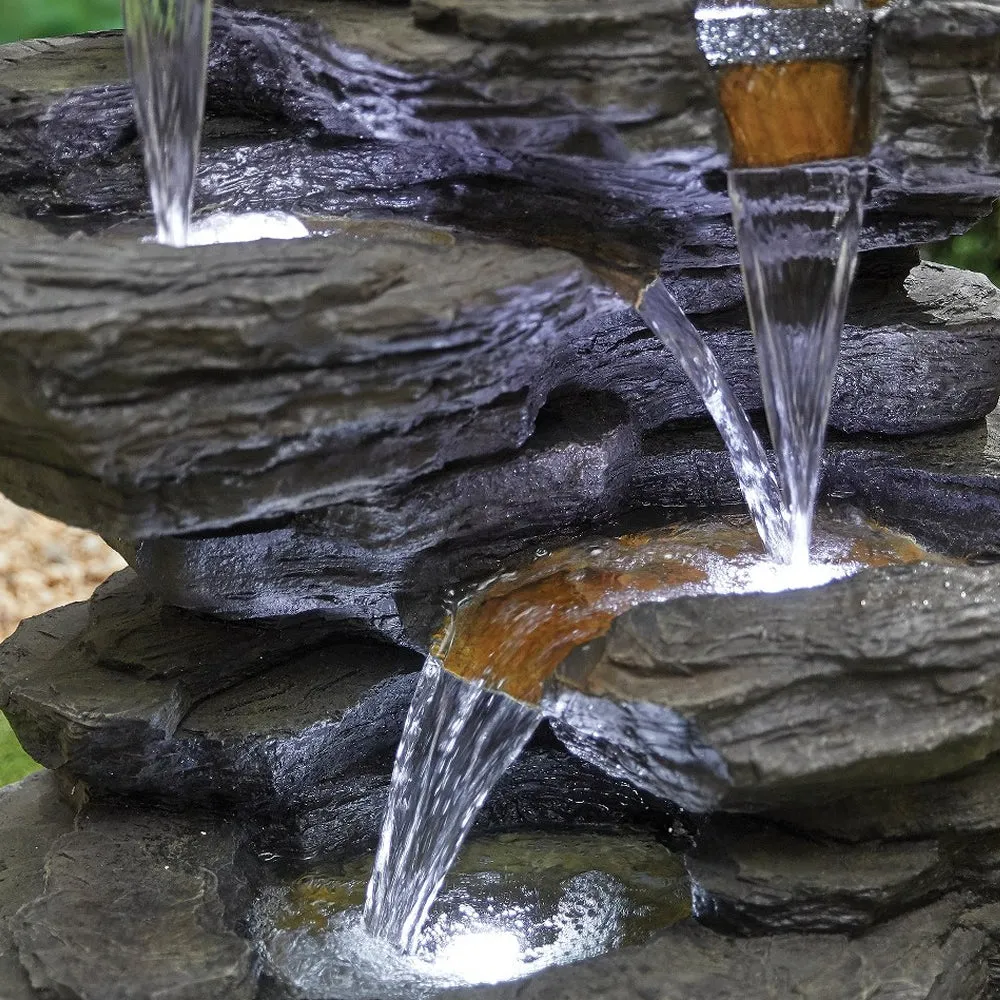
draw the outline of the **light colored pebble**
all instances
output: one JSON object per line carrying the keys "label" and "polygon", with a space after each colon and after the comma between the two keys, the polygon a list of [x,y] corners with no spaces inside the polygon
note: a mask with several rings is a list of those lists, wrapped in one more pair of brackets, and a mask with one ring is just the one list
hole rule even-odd
{"label": "light colored pebble", "polygon": [[88,599],[95,588],[111,574],[125,567],[125,561],[98,536],[21,508],[0,495],[0,640],[13,632],[21,620],[64,604]]}

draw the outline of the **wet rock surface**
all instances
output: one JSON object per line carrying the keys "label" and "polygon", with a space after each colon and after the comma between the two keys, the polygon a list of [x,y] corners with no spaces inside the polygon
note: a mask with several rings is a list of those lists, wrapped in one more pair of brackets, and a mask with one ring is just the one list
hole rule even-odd
{"label": "wet rock surface", "polygon": [[607,636],[572,652],[556,675],[546,708],[558,731],[585,759],[691,808],[753,809],[785,802],[819,802],[859,789],[922,782],[976,763],[1000,748],[1000,706],[995,647],[998,640],[997,571],[992,567],[923,566],[868,570],[825,587],[775,594],[682,598],[665,604],[640,606],[617,619]]}
{"label": "wet rock surface", "polygon": [[169,996],[226,1000],[250,1000],[257,992],[251,945],[238,935],[225,911],[239,893],[242,873],[237,872],[238,837],[223,823],[199,824],[197,817],[179,818],[119,809],[110,814],[93,809],[78,820],[77,829],[58,838],[49,848],[44,892],[19,910],[11,922],[20,959],[37,991],[86,1000]]}
{"label": "wet rock surface", "polygon": [[558,1000],[631,1000],[681,997],[690,1000],[785,1000],[793,989],[811,1000],[843,1000],[847,997],[890,995],[902,985],[908,1000],[983,1000],[991,994],[988,962],[995,955],[995,913],[978,911],[966,917],[960,900],[952,898],[882,926],[857,940],[841,935],[787,935],[754,939],[727,938],[695,925],[673,929],[644,947],[624,950],[581,965],[546,971],[523,983],[454,992],[454,1000],[502,1000],[506,998]]}
{"label": "wet rock surface", "polygon": [[[373,846],[415,671],[448,587],[484,577],[540,546],[738,500],[725,453],[671,359],[602,280],[626,291],[659,269],[693,312],[746,406],[761,409],[713,120],[685,4],[418,0],[410,5],[274,0],[282,18],[222,9],[216,17],[201,198],[214,209],[288,208],[333,235],[296,244],[206,248],[183,255],[135,243],[136,230],[65,240],[145,211],[145,190],[119,39],[112,35],[0,48],[0,429],[0,486],[25,503],[112,536],[147,583],[123,573],[92,600],[28,622],[0,649],[0,701],[31,753],[56,770],[0,793],[0,992],[6,1000],[265,996],[247,923],[266,860],[343,859]],[[640,947],[464,997],[785,1000],[794,990],[814,1000],[906,993],[906,1000],[982,1000],[996,992],[1000,831],[995,792],[1000,741],[998,572],[993,566],[874,569],[819,591],[690,600],[633,611],[567,661],[545,708],[573,755],[545,727],[483,811],[480,830],[649,828],[689,853],[697,918]],[[967,0],[918,0],[889,15],[880,81],[884,106],[864,243],[837,386],[824,488],[947,552],[990,561],[1000,552],[997,396],[1000,392],[1000,293],[981,278],[917,261],[912,245],[968,227],[996,198],[1000,14]],[[676,814],[677,805],[730,812],[704,821]]]}
{"label": "wet rock surface", "polygon": [[[0,651],[0,703],[32,756],[58,772],[62,785],[77,798],[131,797],[177,809],[210,809],[253,818],[268,853],[288,857],[341,855],[375,846],[395,752],[421,660],[408,651],[338,639],[314,623],[277,629],[259,623],[229,624],[211,621],[161,605],[126,572],[111,580],[89,604],[72,605],[28,621]],[[671,812],[570,756],[550,736],[542,732],[496,791],[481,816],[481,829],[559,828],[568,822],[597,828],[632,822],[657,827],[669,826]]]}
{"label": "wet rock surface", "polygon": [[[281,17],[221,9],[215,24],[202,198],[215,209],[287,208],[304,214],[392,215],[396,222],[332,222],[333,236],[289,246],[211,247],[177,254],[132,242],[47,239],[20,223],[0,253],[9,282],[0,310],[4,441],[0,485],[18,500],[110,537],[166,601],[236,619],[319,613],[351,629],[420,648],[437,621],[443,588],[487,576],[513,554],[661,507],[712,506],[736,499],[735,484],[712,436],[686,433],[704,411],[662,346],[579,262],[620,284],[661,268],[700,324],[745,405],[760,410],[759,388],[735,262],[722,158],[707,148],[634,155],[661,142],[703,142],[712,131],[685,5],[615,5],[599,15],[579,4],[310,5],[288,2]],[[974,99],[1000,72],[993,49],[1000,27],[988,10],[954,0],[891,14],[883,83],[887,110],[867,219],[866,254],[851,310],[834,401],[833,426],[851,434],[937,432],[984,417],[1000,394],[999,293],[983,279],[916,261],[906,246],[961,228],[987,210],[998,191],[990,102]],[[104,37],[7,47],[0,71],[0,170],[9,211],[91,229],[142,210],[144,185],[118,38]],[[834,485],[905,523],[956,505],[934,478],[935,503],[892,508],[891,487],[919,474],[884,462],[860,448]],[[641,40],[642,59],[622,60],[620,48]],[[494,235],[570,254],[481,240]],[[648,86],[660,71],[683,88]]]}
{"label": "wet rock surface", "polygon": [[14,786],[8,786],[0,790],[0,834],[3,844],[2,863],[0,867],[0,994],[7,1000],[31,1000],[36,997],[26,972],[19,961],[14,941],[12,923],[18,910],[36,898],[43,888],[45,864],[49,847],[54,840],[72,830],[75,811],[58,796],[56,779],[49,773],[40,771]]}
{"label": "wet rock surface", "polygon": [[1000,784],[1000,755],[992,755],[980,763],[940,779],[915,785],[883,787],[803,809],[793,809],[779,813],[779,818],[799,828],[849,841],[885,839],[904,840],[930,836],[960,836],[986,834],[1000,829],[1000,798],[996,795]]}
{"label": "wet rock surface", "polygon": [[[20,1000],[42,995],[27,988],[25,975],[68,998],[238,997],[277,996],[274,983],[258,982],[253,922],[246,922],[261,892],[270,892],[271,879],[257,857],[251,832],[233,821],[196,813],[183,817],[131,806],[86,806],[71,830],[72,812],[58,801],[52,777],[42,774],[4,791],[0,799],[0,824],[32,847],[6,852],[5,884],[17,883],[18,892],[6,894],[0,928],[9,927],[19,951],[4,955],[5,994]],[[905,981],[909,997],[933,1000],[980,1000],[991,995],[990,964],[997,954],[998,913],[967,894],[952,893],[907,915],[888,919],[858,935],[787,933],[762,937],[728,936],[690,922],[667,929],[647,944],[540,974],[515,984],[456,991],[447,996],[487,998],[508,996],[637,997],[665,996],[783,999],[792,983],[807,996],[833,1000],[890,990]],[[933,864],[932,852],[905,844],[895,849],[898,875]],[[840,873],[830,884],[868,892],[874,882],[835,863],[825,874]],[[802,873],[801,850],[792,867],[774,877],[788,889]],[[815,878],[808,887],[815,897]]]}
{"label": "wet rock surface", "polygon": [[956,886],[959,880],[947,851],[935,841],[875,842],[850,846],[804,837],[759,823],[737,820],[716,822],[702,834],[697,851],[686,860],[692,886],[694,911],[699,922],[717,931],[744,936],[805,932],[854,934],[939,898]]}

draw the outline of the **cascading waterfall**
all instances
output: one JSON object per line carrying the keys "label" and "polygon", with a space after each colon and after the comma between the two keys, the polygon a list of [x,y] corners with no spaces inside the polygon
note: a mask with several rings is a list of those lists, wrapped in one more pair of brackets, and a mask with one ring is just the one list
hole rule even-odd
{"label": "cascading waterfall", "polygon": [[725,444],[739,485],[760,535],[770,556],[777,562],[788,562],[792,553],[787,513],[779,484],[760,439],[726,379],[715,356],[662,281],[658,279],[642,292],[636,308],[643,320],[671,351],[701,397]]}
{"label": "cascading waterfall", "polygon": [[[846,304],[855,269],[867,178],[864,154],[870,131],[866,105],[871,23],[859,0],[823,5],[767,0],[758,6],[723,0],[722,6],[699,10],[699,41],[709,63],[717,72],[720,98],[733,140],[734,169],[730,174],[730,193],[768,424],[776,455],[777,475],[758,436],[708,346],[660,279],[647,284],[634,303],[642,318],[675,355],[719,429],[758,532],[774,562],[808,568],[824,441]],[[365,910],[366,927],[375,934],[412,951],[429,907],[491,787],[524,746],[538,720],[529,706],[450,674],[435,656],[430,657],[420,682],[397,758],[387,815]],[[796,128],[784,128],[782,110],[795,118]]]}
{"label": "cascading waterfall", "polygon": [[809,563],[812,526],[819,486],[825,435],[848,297],[855,270],[868,172],[865,160],[849,160],[769,169],[738,169],[730,172],[730,193],[767,418],[776,456],[784,503],[790,524],[790,561],[798,567]]}
{"label": "cascading waterfall", "polygon": [[369,932],[411,953],[415,948],[426,917],[479,812],[494,785],[522,751],[540,721],[540,711],[477,683],[467,682],[446,671],[435,654],[428,656],[412,701],[397,754],[386,813],[364,911],[364,921]]}
{"label": "cascading waterfall", "polygon": [[133,85],[136,116],[143,142],[144,156],[159,243],[181,248],[187,244],[204,114],[207,66],[212,0],[123,0],[127,60]]}

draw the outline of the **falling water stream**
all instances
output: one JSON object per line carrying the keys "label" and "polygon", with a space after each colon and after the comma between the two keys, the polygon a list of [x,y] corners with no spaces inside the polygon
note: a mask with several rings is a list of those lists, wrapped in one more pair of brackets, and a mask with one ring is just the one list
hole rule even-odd
{"label": "falling water stream", "polygon": [[792,553],[787,512],[781,487],[769,462],[766,451],[749,418],[722,372],[718,360],[662,281],[658,279],[644,290],[637,304],[637,311],[652,331],[668,346],[702,399],[707,411],[713,419],[726,446],[734,472],[757,529],[770,555],[778,562],[788,562]]}
{"label": "falling water stream", "polygon": [[[865,162],[850,161],[773,170],[738,170],[731,173],[731,192],[768,421],[777,455],[777,476],[754,428],[721,371],[718,361],[660,279],[647,286],[636,305],[640,315],[676,356],[723,436],[735,473],[772,567],[779,567],[779,589],[794,585],[790,572],[802,583],[817,583],[831,576],[810,574],[810,546],[825,431],[847,297],[854,271],[867,173]],[[494,637],[477,633],[479,659],[454,672],[447,662],[451,641],[429,657],[412,704],[397,758],[381,839],[363,915],[369,933],[413,953],[424,922],[444,879],[489,792],[523,748],[540,718],[522,689],[500,694],[490,668],[513,642],[515,670],[536,655],[542,621],[533,621],[531,609],[558,609],[554,596],[538,592]],[[597,633],[617,614],[640,600],[662,600],[701,580],[670,581],[662,565],[641,565],[630,564],[595,573],[594,566],[572,577],[576,603],[590,623],[590,630],[559,620],[546,649],[558,651]],[[742,589],[764,589],[761,579],[746,578]],[[725,588],[717,577],[710,585],[714,593]]]}
{"label": "falling water stream", "polygon": [[364,912],[365,924],[373,935],[397,944],[404,952],[413,953],[428,912],[478,813],[494,785],[520,753],[540,721],[539,710],[485,687],[482,681],[470,683],[445,670],[434,653],[426,661],[411,704],[396,759],[389,799]]}
{"label": "falling water stream", "polygon": [[[854,271],[867,173],[863,160],[774,169],[733,170],[730,175],[730,190],[768,423],[776,456],[777,472],[712,353],[661,280],[646,287],[635,305],[645,321],[670,349],[701,396],[725,442],[738,482],[772,563],[808,567],[824,437],[846,303]],[[364,924],[371,935],[412,955],[442,884],[490,791],[530,738],[541,717],[536,703],[520,689],[503,691],[490,675],[493,649],[462,671],[447,669],[453,628],[428,657],[412,703],[397,756],[382,834],[364,907]],[[159,243],[187,246],[204,111],[211,0],[123,0],[128,61]],[[639,565],[633,553],[616,553],[623,565],[590,567],[571,575],[575,625],[559,619],[541,662],[556,661],[564,646],[605,629],[615,615],[641,599],[660,599],[705,582],[690,576],[665,581],[662,566]],[[506,626],[515,639],[514,661],[529,661],[533,640],[530,608]],[[497,649],[509,646],[501,635]]]}
{"label": "falling water stream", "polygon": [[790,527],[790,563],[801,566],[809,563],[812,526],[819,485],[826,428],[848,296],[855,270],[868,172],[865,160],[848,160],[772,169],[743,169],[730,172],[730,192],[767,419],[776,456],[783,501]]}
{"label": "falling water stream", "polygon": [[207,64],[212,0],[123,0],[127,60],[134,90],[134,106],[141,136],[158,242],[175,247],[187,246],[204,113]]}
{"label": "falling water stream", "polygon": [[696,523],[646,535],[613,539],[543,555],[530,565],[488,581],[457,604],[423,669],[399,746],[382,833],[365,903],[364,922],[370,934],[412,955],[419,949],[421,929],[442,883],[487,796],[527,742],[539,722],[544,684],[572,649],[604,633],[616,617],[637,604],[696,594],[776,590],[814,585],[854,572],[864,565],[917,561],[927,556],[909,539],[869,527],[862,520],[837,524],[836,533],[823,532],[816,563],[790,581],[787,567],[764,554],[756,530],[743,517]]}

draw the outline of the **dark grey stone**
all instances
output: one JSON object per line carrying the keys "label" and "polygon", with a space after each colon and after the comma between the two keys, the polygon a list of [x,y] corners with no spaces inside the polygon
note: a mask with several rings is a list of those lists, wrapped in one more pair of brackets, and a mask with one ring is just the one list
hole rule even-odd
{"label": "dark grey stone", "polygon": [[691,879],[694,915],[701,923],[723,933],[742,935],[775,935],[800,932],[853,934],[945,895],[959,880],[947,850],[935,841],[847,844],[800,837],[763,824],[736,819],[715,822],[701,834],[698,849],[686,859]]}
{"label": "dark grey stone", "polygon": [[525,981],[494,987],[463,990],[445,994],[451,1000],[666,1000],[786,1000],[793,995],[808,1000],[856,1000],[880,997],[910,1000],[988,1000],[995,995],[989,964],[997,955],[995,912],[978,910],[966,915],[964,901],[953,897],[883,925],[858,938],[839,935],[784,935],[761,938],[729,938],[695,925],[678,926],[662,934],[645,946],[625,949],[594,960],[545,971]]}
{"label": "dark grey stone", "polygon": [[234,931],[237,914],[227,913],[227,903],[235,901],[246,877],[238,857],[242,832],[217,819],[210,824],[193,817],[182,819],[120,807],[112,812],[91,809],[81,817],[77,830],[63,835],[49,845],[44,891],[19,909],[12,921],[19,958],[36,990],[68,1000],[251,1000],[258,992],[251,944]]}
{"label": "dark grey stone", "polygon": [[19,908],[38,896],[42,892],[47,851],[52,842],[72,829],[74,818],[74,810],[59,798],[56,779],[49,772],[38,772],[16,784],[0,788],[0,841],[3,845],[0,861],[0,995],[6,1000],[32,1000],[35,996],[26,973],[18,960],[13,940],[11,922]]}
{"label": "dark grey stone", "polygon": [[993,755],[966,769],[934,781],[911,785],[892,785],[817,804],[808,808],[782,810],[777,815],[779,819],[796,827],[849,841],[960,836],[994,833],[1000,829],[1000,755]]}
{"label": "dark grey stone", "polygon": [[[421,644],[437,616],[443,587],[488,575],[518,551],[657,506],[711,507],[738,497],[716,437],[674,432],[651,437],[654,427],[700,414],[700,404],[661,345],[630,317],[611,312],[571,259],[554,253],[516,254],[479,244],[442,250],[401,241],[367,247],[331,240],[284,250],[280,263],[259,247],[228,248],[200,262],[158,250],[139,267],[131,249],[61,244],[50,260],[37,244],[20,265],[25,278],[0,329],[0,355],[8,358],[7,423],[0,477],[9,496],[113,538],[167,601],[240,618],[318,612],[397,641]],[[1000,387],[999,292],[982,278],[936,265],[921,265],[904,281],[874,270],[851,319],[835,394],[835,420],[850,430],[928,431],[981,416],[993,409]],[[738,314],[722,313],[704,325],[738,391],[752,409],[760,405],[750,338]],[[216,296],[218,282],[234,281],[250,259],[266,270],[244,291],[238,316]],[[45,259],[58,270],[65,297],[40,314],[34,292]],[[188,283],[187,319],[162,320],[164,306],[155,289]],[[76,273],[106,275],[105,289],[131,271],[124,299],[74,287]],[[379,331],[321,342],[319,333],[340,322],[375,325]],[[866,451],[857,457],[859,491],[875,491],[877,461]],[[80,329],[58,333],[68,308],[90,317]],[[290,310],[280,328],[270,320],[275,298]],[[287,273],[301,266],[301,287],[292,290]],[[233,380],[230,367],[251,372]]]}
{"label": "dark grey stone", "polygon": [[819,588],[775,594],[683,598],[664,604],[640,606],[617,619],[607,636],[574,651],[558,671],[544,706],[559,735],[585,759],[689,808],[758,809],[780,803],[818,803],[865,789],[927,781],[982,760],[1000,748],[1000,569],[923,565],[863,571],[854,577]]}
{"label": "dark grey stone", "polygon": [[[0,905],[16,911],[14,926],[19,958],[39,989],[3,993],[18,1000],[55,995],[68,1000],[157,1000],[165,996],[201,1000],[258,996],[251,912],[261,893],[271,891],[275,875],[257,859],[252,828],[195,813],[184,817],[117,804],[112,808],[89,804],[70,831],[72,813],[56,799],[52,777],[42,774],[0,793],[0,829],[5,830],[5,859],[18,887],[6,892]],[[852,937],[839,934],[784,934],[763,938],[732,938],[693,923],[672,927],[645,945],[547,972],[511,985],[450,992],[455,998],[555,997],[679,1000],[786,1000],[792,989],[813,1000],[836,1000],[888,993],[905,982],[907,1000],[986,1000],[991,994],[990,963],[997,955],[1000,915],[996,905],[979,905],[970,897],[955,895]],[[840,874],[849,885],[868,884],[864,877],[841,868]],[[912,850],[911,867],[920,868],[919,850]]]}
{"label": "dark grey stone", "polygon": [[[324,623],[219,623],[171,608],[146,594],[128,570],[100,589],[89,604],[71,605],[27,621],[0,649],[0,703],[31,755],[57,772],[78,799],[130,798],[178,809],[202,809],[252,819],[261,851],[289,858],[346,856],[375,846],[397,745],[421,660],[408,651],[331,637]],[[672,813],[570,756],[544,731],[494,792],[479,820],[483,830],[609,827],[622,823],[668,826]]]}
{"label": "dark grey stone", "polygon": [[[210,71],[203,196],[215,206],[242,210],[263,205],[309,213],[397,213],[536,244],[561,246],[612,271],[649,274],[660,260],[669,271],[735,264],[735,250],[719,160],[702,152],[630,157],[625,139],[644,149],[704,142],[716,128],[694,46],[690,5],[620,7],[596,29],[592,10],[576,5],[540,17],[537,7],[490,10],[485,19],[509,27],[478,41],[436,27],[432,35],[411,23],[406,9],[335,7],[320,23],[337,41],[279,18],[222,9],[217,13]],[[977,5],[955,0],[938,8],[938,33],[926,29],[927,6],[891,17],[884,83],[887,110],[867,226],[866,247],[921,243],[961,229],[986,212],[997,194],[996,109],[977,98],[1000,73],[994,51],[1000,20],[988,12],[967,23]],[[0,180],[32,214],[98,218],[142,210],[146,198],[128,89],[123,85],[120,55],[114,51],[101,75],[102,49],[87,41],[76,55],[92,68],[75,70],[74,80],[101,79],[104,85],[54,97],[66,75],[65,55],[21,47],[8,54],[0,85],[22,93],[0,112]],[[936,65],[932,87],[922,83],[926,62]],[[290,9],[309,18],[315,9],[292,3]],[[466,8],[460,21],[483,19]]]}
{"label": "dark grey stone", "polygon": [[[14,235],[0,250],[9,290],[0,321],[1,487],[17,500],[110,537],[164,599],[193,610],[250,618],[318,612],[348,627],[421,648],[438,615],[443,588],[485,576],[519,552],[657,508],[718,505],[737,498],[732,476],[713,438],[655,433],[704,411],[661,345],[569,255],[474,241],[416,225],[355,224],[339,235],[295,245],[199,249],[181,256],[159,247]],[[741,308],[721,158],[709,149],[631,156],[618,131],[639,147],[703,121],[688,138],[708,135],[707,103],[670,109],[667,86],[645,118],[621,120],[622,97],[654,66],[697,74],[687,5],[619,5],[599,17],[575,3],[549,12],[515,2],[504,6],[330,7],[318,19],[335,40],[278,17],[220,9],[213,43],[204,193],[216,207],[407,215],[524,242],[564,247],[608,273],[650,274],[661,265],[699,320],[746,406],[761,408],[751,343]],[[877,158],[865,246],[882,248],[862,265],[835,392],[833,425],[845,431],[903,434],[941,430],[985,416],[1000,393],[999,293],[980,278],[913,261],[894,247],[965,226],[1000,192],[989,144],[970,147],[971,122],[990,135],[994,112],[973,94],[1000,73],[992,46],[1000,29],[990,13],[956,0],[891,15],[887,37],[885,146]],[[0,87],[17,94],[0,105],[0,170],[10,207],[93,226],[140,209],[144,185],[117,37],[10,46],[0,57]],[[839,482],[873,508],[913,469],[886,466],[878,446],[848,461]],[[652,44],[649,65],[611,54],[641,38]],[[546,98],[554,71],[568,84],[561,99]],[[888,518],[899,524],[920,516],[913,505]],[[926,91],[921,73],[930,61],[937,90]]]}

